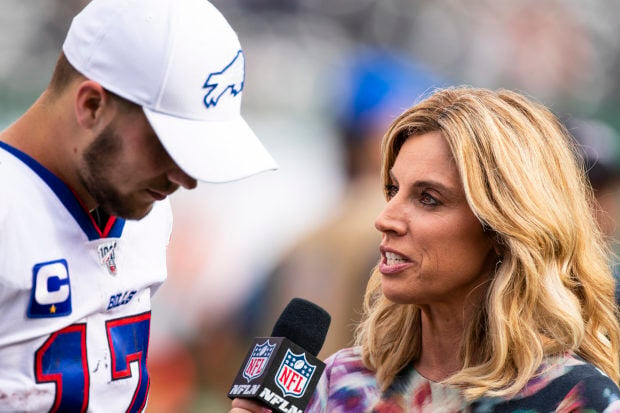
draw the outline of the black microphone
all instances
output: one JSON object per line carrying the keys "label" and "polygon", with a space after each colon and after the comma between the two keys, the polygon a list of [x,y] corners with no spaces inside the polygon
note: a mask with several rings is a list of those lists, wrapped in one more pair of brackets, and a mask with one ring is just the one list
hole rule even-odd
{"label": "black microphone", "polygon": [[313,303],[301,298],[293,298],[285,308],[275,324],[270,337],[256,337],[228,393],[229,399],[240,398],[251,399],[277,412],[290,413],[302,413],[307,405],[321,375],[325,367],[324,363],[316,357],[324,342],[331,319],[330,315],[322,308]]}

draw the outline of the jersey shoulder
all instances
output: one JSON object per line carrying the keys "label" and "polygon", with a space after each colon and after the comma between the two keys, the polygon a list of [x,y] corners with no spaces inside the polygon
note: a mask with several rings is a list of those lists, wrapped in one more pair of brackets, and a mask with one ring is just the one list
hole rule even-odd
{"label": "jersey shoulder", "polygon": [[18,213],[23,205],[38,205],[42,197],[46,197],[45,193],[50,191],[45,188],[44,184],[31,169],[12,154],[0,147],[0,226],[6,223],[8,218],[12,212]]}

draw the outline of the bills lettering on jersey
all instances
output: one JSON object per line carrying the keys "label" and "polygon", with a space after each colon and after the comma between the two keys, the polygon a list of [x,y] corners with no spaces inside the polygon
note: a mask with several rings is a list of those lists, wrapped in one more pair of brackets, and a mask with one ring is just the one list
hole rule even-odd
{"label": "bills lettering on jersey", "polygon": [[116,240],[111,242],[103,243],[97,246],[98,249],[100,264],[105,265],[111,275],[115,275],[117,271],[116,261],[115,256],[115,251],[117,244]]}
{"label": "bills lettering on jersey", "polygon": [[123,305],[128,304],[132,299],[137,292],[136,290],[130,290],[132,291],[127,291],[110,296],[109,303],[107,307],[107,310]]}
{"label": "bills lettering on jersey", "polygon": [[315,370],[316,366],[308,362],[304,353],[300,354],[295,354],[288,348],[286,354],[280,366],[275,379],[276,384],[280,389],[285,397],[289,396],[297,398],[302,397]]}
{"label": "bills lettering on jersey", "polygon": [[71,297],[71,291],[68,265],[65,259],[58,260],[35,264],[33,268],[32,287],[30,300],[27,312],[29,318],[55,317],[66,316],[72,312]]}
{"label": "bills lettering on jersey", "polygon": [[249,382],[255,378],[260,376],[264,372],[268,362],[276,346],[275,344],[270,344],[269,340],[268,340],[262,344],[256,344],[247,362],[242,374],[245,379]]}

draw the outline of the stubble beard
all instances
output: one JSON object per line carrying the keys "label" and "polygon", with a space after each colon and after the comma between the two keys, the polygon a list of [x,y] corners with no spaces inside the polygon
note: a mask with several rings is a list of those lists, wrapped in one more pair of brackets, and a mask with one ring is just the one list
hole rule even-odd
{"label": "stubble beard", "polygon": [[85,150],[82,160],[82,165],[79,171],[80,180],[89,193],[95,200],[98,206],[111,216],[116,216],[132,220],[139,220],[148,214],[154,204],[150,204],[147,208],[143,206],[139,207],[116,189],[109,176],[120,176],[117,171],[120,166],[117,162],[123,150],[123,140],[112,125],[108,125]]}

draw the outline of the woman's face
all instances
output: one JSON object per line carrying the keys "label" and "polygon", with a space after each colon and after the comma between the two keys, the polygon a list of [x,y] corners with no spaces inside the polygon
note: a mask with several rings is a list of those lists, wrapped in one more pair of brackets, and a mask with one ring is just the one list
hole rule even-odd
{"label": "woman's face", "polygon": [[486,281],[494,267],[496,259],[491,239],[471,210],[466,200],[464,190],[448,144],[438,131],[409,137],[403,145],[390,172],[392,186],[388,188],[389,199],[384,209],[375,221],[375,226],[382,234],[380,271],[382,275],[382,289],[385,296],[393,302],[426,305],[441,303],[461,305],[471,292]]}

